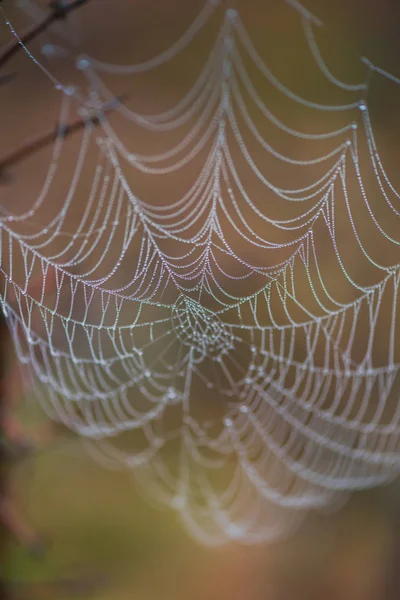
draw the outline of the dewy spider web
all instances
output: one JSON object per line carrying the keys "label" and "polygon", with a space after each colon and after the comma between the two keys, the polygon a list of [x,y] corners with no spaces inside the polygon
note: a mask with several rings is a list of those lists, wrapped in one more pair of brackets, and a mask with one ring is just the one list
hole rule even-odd
{"label": "dewy spider web", "polygon": [[[192,534],[209,545],[234,539],[249,543],[276,539],[290,532],[308,510],[337,504],[345,492],[387,482],[399,473],[400,415],[397,325],[399,277],[399,195],[382,162],[367,101],[371,75],[386,75],[366,59],[361,62],[361,80],[353,85],[339,80],[329,68],[317,41],[319,22],[298,3],[288,2],[287,11],[301,28],[317,84],[310,100],[278,78],[251,38],[237,9],[222,10],[217,1],[209,2],[183,36],[165,52],[140,64],[119,67],[82,55],[76,63],[89,82],[90,98],[79,108],[83,116],[115,96],[108,85],[117,76],[130,81],[129,89],[142,89],[148,75],[182,59],[199,38],[219,28],[199,74],[174,105],[156,113],[122,106],[111,119],[104,115],[96,131],[89,119],[81,138],[71,182],[60,209],[54,212],[52,190],[62,161],[65,142],[61,127],[43,189],[32,207],[23,214],[7,214],[1,218],[1,268],[7,284],[3,302],[20,360],[29,366],[38,393],[53,416],[92,441],[97,454],[111,464],[125,464],[156,498],[178,510]],[[29,281],[39,269],[45,276],[40,296],[29,295]],[[67,122],[74,93],[63,100],[60,124]],[[47,294],[47,277],[56,279],[56,295]],[[68,235],[67,226],[78,213],[78,226]],[[14,272],[17,263],[23,264],[23,276]],[[317,91],[328,86],[329,100]]]}

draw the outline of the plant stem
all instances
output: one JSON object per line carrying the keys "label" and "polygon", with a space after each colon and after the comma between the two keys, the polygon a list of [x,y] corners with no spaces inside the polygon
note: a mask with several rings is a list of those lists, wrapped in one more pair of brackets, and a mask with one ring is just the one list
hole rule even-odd
{"label": "plant stem", "polygon": [[63,0],[56,0],[49,3],[49,13],[40,21],[27,28],[19,37],[19,39],[14,39],[2,49],[0,51],[0,69],[3,68],[6,63],[26,45],[38,37],[43,32],[55,22],[66,18],[69,13],[87,3],[90,0],[73,0],[68,3]]}
{"label": "plant stem", "polygon": [[8,152],[0,158],[0,176],[4,174],[6,170],[51,144],[55,141],[60,134],[64,137],[66,137],[84,128],[89,124],[96,126],[100,124],[102,119],[105,114],[114,110],[122,101],[122,97],[119,97],[102,106],[100,110],[96,111],[85,117],[78,117],[66,124],[61,124],[54,128],[46,132],[38,134],[28,139]]}

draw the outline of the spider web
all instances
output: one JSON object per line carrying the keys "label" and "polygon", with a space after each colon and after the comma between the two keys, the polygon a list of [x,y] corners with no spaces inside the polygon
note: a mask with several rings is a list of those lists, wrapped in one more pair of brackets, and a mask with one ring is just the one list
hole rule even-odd
{"label": "spider web", "polygon": [[[206,544],[220,544],[233,539],[248,543],[277,539],[291,532],[308,510],[338,505],[347,491],[386,483],[399,473],[400,416],[397,323],[400,271],[398,222],[400,196],[380,154],[369,101],[372,80],[378,77],[394,88],[400,82],[365,59],[354,62],[358,80],[349,84],[334,75],[322,52],[321,23],[299,4],[281,0],[285,21],[292,23],[305,46],[304,59],[314,78],[307,97],[290,69],[278,78],[274,55],[250,34],[239,11],[210,0],[182,36],[164,52],[134,65],[110,64],[86,55],[79,56],[76,66],[91,91],[85,99],[71,87],[62,96],[59,132],[41,193],[27,212],[1,216],[1,269],[7,283],[2,303],[20,360],[28,366],[39,397],[51,415],[91,441],[90,449],[107,464],[128,466],[152,496],[176,509],[193,535]],[[75,163],[68,174],[63,127],[77,103],[79,115],[101,115],[98,129],[89,118],[75,150]],[[101,111],[127,81],[135,94],[110,117]],[[165,68],[175,82],[176,97],[154,96],[154,83]],[[68,178],[60,207],[55,204],[53,189],[58,178]],[[35,297],[28,287],[37,271],[43,274],[43,287]],[[51,277],[56,293],[49,293]]]}

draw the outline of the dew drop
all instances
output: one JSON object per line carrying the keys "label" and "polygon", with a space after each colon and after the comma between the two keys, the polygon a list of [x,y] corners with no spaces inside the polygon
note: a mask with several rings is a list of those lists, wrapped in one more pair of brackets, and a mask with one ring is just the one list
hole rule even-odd
{"label": "dew drop", "polygon": [[77,69],[82,70],[87,70],[90,66],[90,62],[88,59],[84,58],[80,58],[79,60],[78,58],[76,65]]}

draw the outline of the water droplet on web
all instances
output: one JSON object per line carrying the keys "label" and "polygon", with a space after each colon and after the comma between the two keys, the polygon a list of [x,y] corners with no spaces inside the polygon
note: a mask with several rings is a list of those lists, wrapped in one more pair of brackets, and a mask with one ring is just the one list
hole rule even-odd
{"label": "water droplet on web", "polygon": [[234,23],[238,16],[238,13],[236,9],[232,8],[231,8],[226,11],[226,16],[228,20],[232,23]]}
{"label": "water droplet on web", "polygon": [[83,58],[83,57],[78,59],[76,65],[77,69],[82,70],[87,70],[90,66],[90,62],[87,58]]}
{"label": "water droplet on web", "polygon": [[41,53],[45,56],[49,56],[53,55],[54,51],[54,47],[53,44],[47,43],[49,44],[44,44],[41,49]]}

